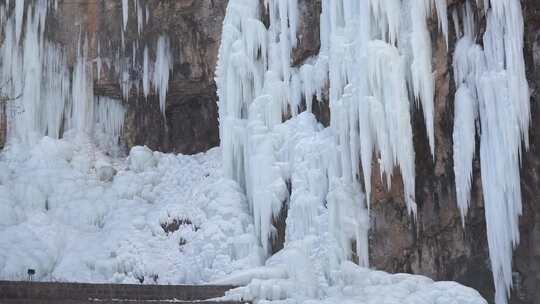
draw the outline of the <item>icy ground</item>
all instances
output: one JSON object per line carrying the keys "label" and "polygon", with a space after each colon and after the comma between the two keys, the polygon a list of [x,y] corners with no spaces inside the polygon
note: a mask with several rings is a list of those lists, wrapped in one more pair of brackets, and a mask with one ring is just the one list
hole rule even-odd
{"label": "icy ground", "polygon": [[114,159],[107,156],[86,138],[75,137],[59,140],[45,137],[31,149],[13,144],[0,155],[0,279],[25,279],[28,268],[36,269],[37,280],[58,281],[135,283],[139,282],[164,284],[200,283],[221,277],[232,272],[260,264],[258,250],[244,196],[234,182],[222,178],[219,149],[214,149],[204,154],[188,156],[157,153],[142,147],[134,147],[128,159]]}
{"label": "icy ground", "polygon": [[[25,280],[27,268],[36,268],[38,280],[51,281],[102,282],[159,284],[185,284],[196,283],[235,284],[243,286],[229,293],[226,298],[233,299],[243,298],[262,303],[269,301],[280,303],[457,303],[483,304],[487,303],[476,291],[452,282],[435,282],[425,277],[406,274],[391,274],[359,267],[349,262],[338,265],[332,259],[333,241],[327,226],[329,212],[321,209],[311,220],[314,229],[305,238],[289,239],[284,250],[264,261],[264,251],[256,234],[246,199],[238,185],[222,175],[221,152],[218,148],[193,156],[164,154],[141,147],[134,147],[127,158],[112,158],[103,152],[87,137],[68,134],[64,139],[58,140],[46,137],[30,149],[23,145],[12,144],[0,155],[0,279]],[[311,116],[302,115],[294,123],[309,123]],[[303,143],[309,148],[308,132]]]}

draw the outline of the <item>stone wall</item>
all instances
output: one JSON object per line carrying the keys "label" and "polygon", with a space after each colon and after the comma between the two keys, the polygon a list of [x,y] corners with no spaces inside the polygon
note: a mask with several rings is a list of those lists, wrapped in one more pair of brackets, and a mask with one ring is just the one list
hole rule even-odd
{"label": "stone wall", "polygon": [[173,285],[138,285],[116,284],[91,284],[69,283],[50,283],[22,282],[0,281],[0,303],[4,303],[4,300],[29,300],[33,299],[46,300],[86,300],[90,299],[109,300],[116,299],[139,300],[145,300],[149,301],[154,300],[174,300],[187,301],[206,300],[224,296],[225,292],[235,287],[233,286],[221,286],[205,285],[195,286],[183,285],[179,286]]}

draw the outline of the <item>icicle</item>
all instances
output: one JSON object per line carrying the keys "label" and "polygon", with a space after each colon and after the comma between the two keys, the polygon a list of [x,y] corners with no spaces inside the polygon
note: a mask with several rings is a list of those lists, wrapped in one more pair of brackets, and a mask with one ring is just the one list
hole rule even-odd
{"label": "icicle", "polygon": [[[399,32],[400,18],[401,4],[400,0],[368,0],[370,9],[375,25],[379,29],[381,38],[388,41],[392,44],[396,43]],[[385,39],[386,36],[389,39]]]}
{"label": "icicle", "polygon": [[143,58],[143,91],[145,98],[147,98],[150,92],[150,76],[149,61],[148,46],[146,45],[144,49]]}
{"label": "icicle", "polygon": [[121,65],[122,67],[120,74],[120,79],[123,99],[127,101],[129,98],[131,88],[131,84],[129,70],[126,63],[125,62]]}
{"label": "icicle", "polygon": [[435,2],[435,6],[439,23],[439,27],[443,34],[444,35],[447,48],[448,50],[448,25],[447,8],[447,4],[446,0],[434,0]]}
{"label": "icicle", "polygon": [[519,217],[522,211],[519,167],[521,155],[521,140],[528,148],[528,132],[530,117],[529,91],[525,73],[523,54],[523,22],[520,2],[509,0],[492,0],[490,9],[487,16],[487,25],[484,37],[484,47],[488,71],[479,79],[478,90],[482,130],[481,143],[481,159],[482,181],[486,210],[486,220],[491,262],[496,290],[496,303],[502,304],[507,302],[508,289],[512,286],[512,246],[519,244]]}
{"label": "icicle", "polygon": [[137,64],[136,57],[138,46],[138,42],[136,41],[134,41],[132,45],[132,50],[131,67],[134,68],[135,68],[136,64]]}
{"label": "icicle", "polygon": [[143,9],[139,3],[140,2],[136,2],[137,10],[137,19],[138,29],[138,33],[140,36],[143,30],[144,23],[143,14]]}
{"label": "icicle", "polygon": [[444,40],[446,43],[446,49],[448,49],[448,13],[446,0],[434,0],[435,2],[435,8],[437,12],[437,17],[439,20],[439,28],[442,32],[444,36]]}
{"label": "icicle", "polygon": [[[69,97],[70,91],[69,85],[70,81],[64,56],[58,47],[45,41],[44,37],[45,17],[47,13],[48,2],[40,0],[26,6],[26,18],[24,34],[19,32],[24,39],[17,43],[17,25],[25,16],[24,6],[17,8],[13,15],[6,20],[4,40],[2,44],[2,83],[7,84],[2,89],[4,95],[9,97],[6,108],[7,112],[8,141],[18,140],[28,144],[33,144],[41,137],[46,135],[57,138],[61,135],[65,103]],[[24,1],[20,1],[15,5],[21,5]]]}
{"label": "icicle", "polygon": [[23,24],[24,11],[25,7],[25,0],[17,0],[19,1],[15,1],[15,24],[16,38],[15,42],[17,46],[18,45],[21,37]]}
{"label": "icicle", "polygon": [[128,20],[129,14],[129,0],[122,0],[122,9],[123,31],[126,31],[127,27]]}
{"label": "icicle", "polygon": [[305,99],[306,107],[306,111],[312,112],[313,97],[315,94],[315,88],[319,86],[317,86],[314,80],[315,75],[314,74],[314,66],[309,64],[304,64],[300,69],[300,73],[302,81],[303,87],[303,95]]}
{"label": "icicle", "polygon": [[410,67],[411,72],[413,92],[416,100],[421,102],[432,156],[434,157],[434,150],[435,146],[434,135],[434,80],[431,62],[432,58],[430,34],[427,28],[426,19],[430,11],[429,0],[410,0],[411,36],[412,60]]}
{"label": "icicle", "polygon": [[512,284],[512,259],[513,249],[519,242],[519,217],[522,211],[520,180],[521,141],[528,147],[528,131],[530,120],[530,103],[523,56],[523,21],[520,2],[511,0],[492,0],[490,8],[486,7],[487,15],[487,24],[483,39],[484,50],[474,44],[474,21],[469,2],[464,10],[464,35],[458,43],[454,57],[455,80],[459,87],[456,97],[455,141],[459,145],[455,147],[456,181],[459,208],[463,211],[466,207],[469,199],[471,155],[474,147],[474,131],[471,105],[473,96],[477,98],[481,128],[480,145],[480,158],[487,230],[491,266],[496,292],[495,300],[497,304],[505,304]]}
{"label": "icicle", "polygon": [[470,191],[472,174],[472,170],[471,166],[475,150],[475,123],[478,113],[478,104],[476,90],[477,80],[485,69],[483,50],[473,42],[474,38],[474,34],[470,25],[474,23],[472,15],[470,11],[470,7],[467,2],[467,8],[464,14],[464,36],[457,43],[455,48],[453,65],[454,69],[454,79],[458,89],[455,96],[455,116],[453,140],[454,140],[454,169],[456,184],[457,204],[460,209],[463,225],[465,225],[464,219],[467,213],[470,199]]}
{"label": "icicle", "polygon": [[97,56],[96,60],[97,68],[97,80],[99,81],[101,78],[101,72],[102,64],[101,53],[100,42],[98,39],[97,52]]}
{"label": "icicle", "polygon": [[145,7],[146,9],[146,24],[148,24],[150,16],[150,12],[149,7],[147,2]]}
{"label": "icicle", "polygon": [[459,20],[458,13],[457,9],[453,9],[452,12],[452,17],[455,33],[457,38],[459,39],[462,35],[459,25]]}
{"label": "icicle", "polygon": [[110,136],[114,141],[118,141],[123,129],[126,111],[120,100],[113,99],[106,97],[99,96],[95,98],[95,122],[97,125],[96,131],[100,131]]}
{"label": "icicle", "polygon": [[370,93],[369,102],[370,119],[375,136],[377,149],[380,153],[380,170],[386,174],[389,187],[393,168],[399,164],[403,179],[406,204],[410,214],[416,214],[415,189],[414,150],[412,139],[412,130],[409,109],[410,105],[406,88],[404,63],[396,49],[380,42],[371,42],[369,49],[370,62],[368,66],[368,85]]}
{"label": "icicle", "polygon": [[173,67],[172,57],[170,51],[170,45],[169,38],[164,35],[159,37],[157,44],[156,59],[154,73],[154,84],[156,92],[159,96],[160,106],[161,111],[165,116],[166,104],[166,99],[169,82],[169,75],[170,71]]}
{"label": "icicle", "polygon": [[476,101],[469,90],[466,86],[460,86],[457,91],[455,97],[455,115],[453,137],[454,168],[456,185],[457,201],[461,214],[463,227],[465,224],[465,217],[469,208],[471,183],[472,177],[472,165],[475,149],[475,136],[476,106]]}
{"label": "icicle", "polygon": [[87,69],[88,40],[85,37],[83,44],[81,45],[82,41],[79,39],[79,46],[77,54],[77,58],[73,73],[72,94],[72,112],[70,120],[71,124],[70,127],[79,132],[91,132],[93,127],[93,99],[93,78],[91,74],[91,69]]}

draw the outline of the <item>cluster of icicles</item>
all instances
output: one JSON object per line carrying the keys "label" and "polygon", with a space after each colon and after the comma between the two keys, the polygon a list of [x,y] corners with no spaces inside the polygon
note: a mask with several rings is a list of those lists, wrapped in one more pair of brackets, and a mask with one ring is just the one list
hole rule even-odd
{"label": "cluster of icicles", "polygon": [[[142,91],[146,99],[151,93],[152,86],[159,97],[160,109],[165,116],[166,98],[168,89],[170,73],[173,68],[173,60],[170,48],[170,42],[169,37],[165,34],[160,35],[157,40],[155,58],[155,62],[152,64],[149,52],[149,47],[145,43],[144,48],[140,48],[140,36],[143,32],[144,26],[148,24],[150,19],[150,9],[147,0],[122,0],[122,17],[121,48],[116,55],[116,62],[107,64],[117,67],[120,77],[119,81],[122,89],[124,99],[128,100],[132,90],[138,92]],[[138,37],[132,41],[130,56],[120,56],[129,52],[126,47],[125,35],[128,28],[130,7],[134,7],[136,15]],[[102,62],[100,54],[100,45],[98,45],[98,68],[107,63]],[[132,78],[133,74],[142,74],[142,78]],[[142,66],[140,66],[138,59],[142,54]],[[100,78],[100,70],[96,78]],[[137,71],[137,73],[132,73],[132,71]]]}
{"label": "cluster of icicles", "polygon": [[[134,87],[138,92],[142,83],[143,96],[148,97],[152,86],[154,87],[155,92],[159,97],[160,109],[165,116],[166,100],[170,72],[173,68],[173,59],[171,54],[169,37],[163,33],[157,40],[155,59],[154,65],[150,62],[150,58],[148,45],[145,45],[142,51],[143,60],[142,69],[142,79],[130,79],[130,69],[139,70],[137,59],[140,41],[135,39],[131,48],[132,54],[131,58],[126,58],[120,63],[122,77],[121,82],[124,98],[128,100],[130,92]],[[142,33],[145,24],[148,24],[150,16],[150,11],[147,0],[122,0],[123,31],[122,32],[122,50],[125,51],[125,40],[124,36],[129,20],[129,12],[130,4],[135,7],[138,35]]]}
{"label": "cluster of icicles", "polygon": [[[347,196],[365,206],[369,210],[370,201],[372,159],[375,155],[389,188],[394,168],[399,168],[403,180],[406,204],[411,214],[416,215],[415,192],[415,162],[410,112],[412,107],[422,106],[432,155],[434,152],[434,72],[432,67],[431,38],[427,22],[434,11],[438,17],[440,30],[448,43],[448,16],[446,0],[322,0],[322,13],[320,17],[320,53],[297,67],[291,67],[291,51],[297,44],[298,11],[297,0],[265,0],[264,5],[269,18],[269,27],[262,24],[259,0],[232,0],[228,3],[216,76],[219,99],[220,130],[224,163],[227,173],[245,187],[261,241],[266,249],[273,232],[271,219],[277,215],[284,200],[282,180],[289,180],[295,168],[282,169],[286,157],[272,145],[272,130],[283,123],[283,117],[297,115],[302,108],[311,113],[314,96],[320,103],[327,88],[331,112],[330,129],[334,137],[335,153],[319,163],[326,173],[321,187],[311,187],[320,199],[314,203],[334,208]],[[481,127],[480,154],[490,256],[498,304],[506,303],[508,291],[512,284],[512,249],[519,241],[518,218],[521,213],[520,175],[519,170],[522,139],[527,144],[529,121],[529,95],[523,60],[523,24],[520,1],[511,0],[486,0],[476,5],[484,7],[487,23],[482,46],[475,44],[477,32],[470,2],[451,12],[459,40],[454,55],[454,74],[457,87],[455,103],[454,157],[458,204],[464,221],[469,204],[473,156],[475,152],[476,122]],[[356,235],[360,263],[367,267],[367,229],[358,229]],[[342,191],[341,201],[331,200],[332,189],[336,189],[344,185],[352,191]],[[353,185],[364,184],[365,197]]]}
{"label": "cluster of icicles", "polygon": [[[62,46],[48,41],[45,37],[47,14],[57,9],[57,1],[48,0],[16,1],[7,1],[0,8],[0,16],[3,27],[4,37],[1,49],[2,58],[1,67],[1,90],[3,98],[8,100],[1,105],[8,127],[7,134],[8,140],[16,140],[31,144],[45,135],[55,138],[61,137],[63,132],[70,130],[92,134],[98,132],[109,135],[111,139],[117,141],[121,134],[126,111],[121,100],[94,96],[94,81],[100,80],[103,65],[118,71],[118,80],[123,92],[124,100],[128,100],[130,91],[141,87],[145,97],[149,96],[152,86],[159,97],[161,111],[165,112],[165,103],[172,61],[169,39],[166,35],[161,35],[157,41],[155,63],[151,63],[147,45],[142,52],[142,66],[138,66],[136,55],[139,50],[137,41],[133,42],[132,54],[128,56],[119,56],[125,50],[124,31],[122,31],[122,49],[117,51],[114,62],[108,62],[101,59],[99,42],[97,49],[97,58],[90,61],[88,40],[82,32],[79,36],[78,49],[75,64],[71,72]],[[124,16],[123,29],[127,24],[127,9],[131,1],[137,8],[138,31],[140,35],[144,24],[148,22],[149,12],[146,6],[146,20],[142,19],[144,2],[124,0],[123,5]],[[142,69],[142,79],[130,79],[130,69]]]}

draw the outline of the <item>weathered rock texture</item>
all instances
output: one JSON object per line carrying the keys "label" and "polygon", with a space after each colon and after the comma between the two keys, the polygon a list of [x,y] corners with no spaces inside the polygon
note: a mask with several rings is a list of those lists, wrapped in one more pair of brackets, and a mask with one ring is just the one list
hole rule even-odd
{"label": "weathered rock texture", "polygon": [[[418,217],[416,221],[407,216],[401,184],[398,175],[393,185],[398,188],[387,190],[381,182],[375,183],[373,193],[372,229],[370,237],[372,266],[392,272],[402,271],[423,274],[438,280],[454,280],[478,289],[491,303],[494,291],[490,269],[478,150],[474,160],[471,207],[463,228],[456,204],[455,185],[453,170],[452,140],[453,120],[453,101],[455,90],[452,67],[452,57],[456,40],[454,28],[450,23],[450,46],[447,52],[443,36],[437,31],[436,19],[430,22],[433,45],[433,64],[436,80],[435,119],[435,159],[430,154],[421,110],[416,110],[413,116],[414,140],[416,156],[416,198],[418,206]],[[540,143],[540,113],[537,104],[539,79],[536,49],[540,33],[539,4],[534,1],[522,1],[526,27],[525,48],[524,52],[531,91],[532,119],[530,138],[532,144],[523,157],[522,182],[524,213],[520,222],[521,242],[514,255],[514,288],[510,303],[540,303],[540,245],[540,222],[538,200],[540,196],[540,155],[538,151]],[[484,28],[481,9],[476,9],[480,15],[478,28]],[[451,1],[450,8],[462,5],[464,1]],[[379,174],[374,172],[374,181]]]}
{"label": "weathered rock texture", "polygon": [[[433,63],[436,80],[435,121],[435,158],[430,153],[421,109],[416,109],[413,114],[414,141],[416,154],[416,198],[418,206],[418,216],[415,222],[406,212],[399,174],[394,175],[393,189],[388,189],[379,181],[377,169],[373,172],[373,179],[370,244],[372,266],[389,272],[409,272],[427,275],[438,280],[454,280],[477,289],[492,302],[494,292],[490,270],[478,154],[475,158],[471,207],[463,228],[456,204],[452,146],[454,84],[451,63],[456,40],[452,23],[449,30],[450,35],[448,51],[435,19],[430,21],[433,45]],[[215,88],[213,78],[226,2],[221,0],[177,0],[173,1],[148,1],[151,6],[150,22],[139,37],[137,33],[135,10],[130,8],[130,19],[125,37],[125,54],[129,54],[134,41],[149,45],[151,57],[155,56],[156,42],[160,33],[167,33],[171,40],[174,57],[174,72],[170,83],[165,120],[159,109],[157,96],[152,95],[146,100],[139,91],[131,90],[129,100],[124,100],[129,108],[124,139],[127,145],[145,144],[155,149],[188,153],[199,152],[218,144],[218,124]],[[526,28],[524,52],[531,91],[532,121],[530,136],[531,147],[523,156],[522,183],[524,212],[521,222],[521,242],[515,253],[515,286],[511,303],[540,303],[540,195],[540,108],[537,104],[540,100],[540,3],[535,0],[522,0]],[[62,1],[54,19],[55,27],[54,39],[67,46],[73,59],[81,29],[88,37],[91,58],[96,59],[98,42],[103,60],[115,61],[117,50],[121,48],[121,1],[72,0]],[[299,45],[292,55],[293,64],[298,64],[318,53],[320,0],[299,0],[300,14]],[[95,93],[121,98],[117,71],[105,64],[102,78],[95,82]],[[328,104],[321,103],[313,108],[322,123],[327,124],[329,120]],[[449,11],[463,4],[464,0],[448,0]],[[141,69],[132,69],[133,78],[140,77]],[[484,28],[485,19],[479,17],[478,28]],[[140,53],[136,59],[141,62]]]}
{"label": "weathered rock texture", "polygon": [[[151,63],[155,61],[157,41],[161,34],[166,34],[170,39],[172,56],[175,61],[170,78],[165,115],[160,112],[158,98],[153,89],[147,99],[143,96],[141,83],[139,89],[133,88],[129,93],[129,98],[124,101],[128,109],[124,135],[126,146],[147,145],[152,149],[170,152],[195,153],[206,150],[219,144],[216,87],[213,79],[220,41],[222,23],[225,15],[226,1],[200,0],[148,1],[150,16],[141,33],[138,33],[137,12],[133,1],[129,1],[129,16],[122,47],[122,1],[80,0],[60,1],[48,28],[51,38],[65,46],[70,63],[74,63],[79,45],[84,45],[84,39],[88,41],[88,59],[94,61],[94,91],[96,95],[103,95],[122,99],[119,67],[122,61],[129,62],[129,81],[142,80],[144,46],[148,46]],[[101,58],[101,78],[97,78],[98,57]],[[137,51],[135,56],[136,64],[132,68],[131,61],[134,47]],[[147,10],[143,8],[145,20]]]}

